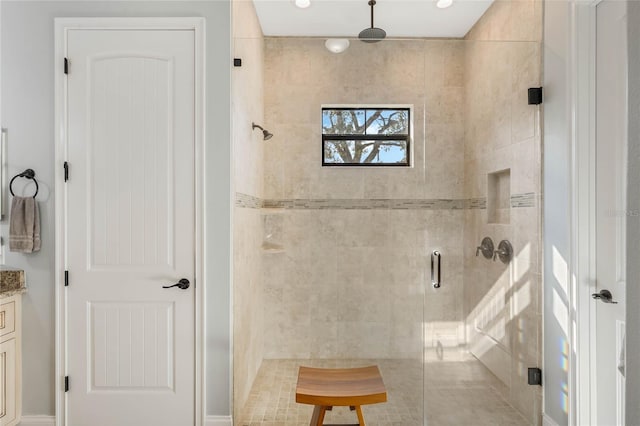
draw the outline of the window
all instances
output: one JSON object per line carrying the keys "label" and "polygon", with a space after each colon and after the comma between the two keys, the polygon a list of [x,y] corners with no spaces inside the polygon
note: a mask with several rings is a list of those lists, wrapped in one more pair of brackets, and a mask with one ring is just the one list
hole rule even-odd
{"label": "window", "polygon": [[331,107],[322,109],[322,126],[323,166],[410,166],[410,108],[371,107],[363,108],[347,108]]}

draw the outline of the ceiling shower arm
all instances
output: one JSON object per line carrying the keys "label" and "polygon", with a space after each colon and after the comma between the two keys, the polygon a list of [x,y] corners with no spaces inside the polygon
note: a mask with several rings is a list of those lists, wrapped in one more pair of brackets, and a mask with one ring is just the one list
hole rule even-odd
{"label": "ceiling shower arm", "polygon": [[376,4],[375,0],[370,0],[369,3],[371,10],[371,28],[374,28],[374,5]]}

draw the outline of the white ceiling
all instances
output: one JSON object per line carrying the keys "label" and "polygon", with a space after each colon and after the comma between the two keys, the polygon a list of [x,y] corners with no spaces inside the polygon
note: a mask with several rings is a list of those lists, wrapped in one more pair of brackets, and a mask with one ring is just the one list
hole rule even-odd
{"label": "white ceiling", "polygon": [[[293,0],[253,0],[265,36],[307,36],[330,37],[356,37],[361,30],[370,26],[370,7],[367,0],[311,0],[311,6],[305,9],[296,8]],[[445,37],[462,38],[490,6],[493,0],[455,0],[452,6],[446,9],[437,9],[435,0],[376,0],[374,25],[385,30],[389,38],[418,37]]]}

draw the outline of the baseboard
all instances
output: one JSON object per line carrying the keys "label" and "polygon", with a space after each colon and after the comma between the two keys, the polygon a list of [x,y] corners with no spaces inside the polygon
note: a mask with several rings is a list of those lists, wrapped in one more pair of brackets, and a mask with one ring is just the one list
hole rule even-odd
{"label": "baseboard", "polygon": [[22,416],[21,422],[17,426],[55,426],[55,416]]}
{"label": "baseboard", "polygon": [[232,416],[206,416],[204,424],[204,426],[233,426]]}
{"label": "baseboard", "polygon": [[[18,426],[55,426],[55,416],[23,416]],[[205,419],[205,426],[233,426],[232,416],[207,416]]]}
{"label": "baseboard", "polygon": [[542,424],[542,426],[559,426],[554,420],[550,418],[547,414],[543,413]]}

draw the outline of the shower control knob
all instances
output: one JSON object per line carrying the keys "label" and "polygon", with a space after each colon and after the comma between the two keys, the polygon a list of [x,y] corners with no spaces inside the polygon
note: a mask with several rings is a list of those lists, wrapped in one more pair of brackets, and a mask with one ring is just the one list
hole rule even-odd
{"label": "shower control knob", "polygon": [[503,250],[495,250],[494,253],[493,258],[494,262],[496,260],[498,256],[505,256],[509,254],[507,251]]}
{"label": "shower control knob", "polygon": [[482,253],[484,258],[489,259],[491,259],[493,255],[494,251],[494,246],[493,242],[490,237],[484,237],[482,241],[480,246],[477,247],[476,252],[476,256],[479,256],[480,253]]}
{"label": "shower control knob", "polygon": [[497,250],[494,251],[493,257],[494,262],[498,257],[502,263],[507,264],[510,262],[513,256],[513,248],[509,241],[503,239],[499,244]]}

